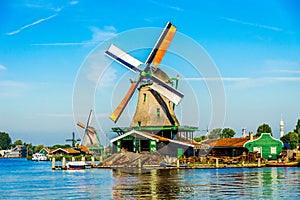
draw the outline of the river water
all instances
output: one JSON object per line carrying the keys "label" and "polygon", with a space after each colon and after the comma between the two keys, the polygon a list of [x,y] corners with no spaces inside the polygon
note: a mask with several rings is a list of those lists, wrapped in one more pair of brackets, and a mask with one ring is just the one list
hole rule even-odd
{"label": "river water", "polygon": [[300,168],[244,168],[210,169],[174,170],[153,170],[146,173],[129,173],[122,170],[98,169],[94,169],[71,171],[51,170],[51,162],[34,162],[23,159],[0,159],[0,199],[300,199]]}

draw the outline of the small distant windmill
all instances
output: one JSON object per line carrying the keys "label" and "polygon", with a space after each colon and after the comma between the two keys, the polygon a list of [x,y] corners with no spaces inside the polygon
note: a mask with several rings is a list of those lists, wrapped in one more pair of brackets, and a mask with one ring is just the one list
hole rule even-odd
{"label": "small distant windmill", "polygon": [[137,81],[132,81],[131,86],[127,93],[113,113],[109,117],[116,123],[139,85],[140,85],[137,109],[130,126],[180,126],[174,112],[174,104],[178,105],[184,95],[175,88],[169,85],[173,80],[169,78],[167,74],[160,69],[158,67],[164,56],[176,32],[177,28],[168,22],[162,33],[147,59],[145,63],[138,60],[112,44],[105,53],[107,55],[127,68],[135,73],[139,73]]}
{"label": "small distant windmill", "polygon": [[72,142],[72,147],[76,147],[77,142],[81,141],[81,139],[80,138],[76,139],[75,137],[75,133],[73,131],[72,135],[72,139],[66,139],[66,142]]}
{"label": "small distant windmill", "polygon": [[83,145],[88,147],[95,146],[99,146],[100,144],[100,142],[95,128],[91,126],[90,125],[92,118],[92,111],[91,109],[88,117],[87,122],[86,124],[85,124],[81,122],[77,122],[77,125],[82,128],[84,129],[84,134],[82,139],[80,145]]}

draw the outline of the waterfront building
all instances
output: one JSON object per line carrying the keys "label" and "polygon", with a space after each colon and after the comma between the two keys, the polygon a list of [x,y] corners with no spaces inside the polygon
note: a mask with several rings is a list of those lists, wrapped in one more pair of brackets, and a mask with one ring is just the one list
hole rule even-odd
{"label": "waterfront building", "polygon": [[76,148],[57,148],[53,149],[45,147],[46,148],[41,149],[39,153],[47,155],[70,155],[74,156],[79,155],[86,155],[91,153],[88,148],[84,146],[78,145],[78,147]]}
{"label": "waterfront building", "polygon": [[[183,129],[176,127],[175,131],[173,132],[167,128],[164,129],[165,133],[156,134],[148,133],[155,128],[153,127],[146,127],[150,129],[146,129],[135,130],[133,129],[111,140],[111,142],[113,145],[113,153],[119,153],[123,151],[127,151],[141,153],[146,153],[159,152],[160,154],[178,158],[194,156],[195,154],[195,150],[201,146],[200,144],[191,140],[186,137],[178,137],[178,131],[182,133],[181,131],[187,130],[187,127]],[[159,130],[163,129],[161,126]],[[194,130],[191,128],[190,132]],[[168,137],[172,135],[174,137]],[[165,137],[161,135],[166,135]]]}
{"label": "waterfront building", "polygon": [[27,155],[27,147],[23,145],[17,145],[17,146],[10,150],[6,150],[4,153],[4,156],[2,157],[11,158],[25,158]]}
{"label": "waterfront building", "polygon": [[277,159],[283,147],[283,142],[273,137],[272,136],[270,133],[262,133],[258,138],[247,141],[243,146],[250,152],[257,152],[265,159],[270,159],[274,160]]}
{"label": "waterfront building", "polygon": [[[244,144],[249,141],[249,137],[244,137],[246,138],[241,137],[243,138],[228,138],[214,139],[210,139],[202,142],[201,144],[208,147],[207,149],[211,150],[209,152],[205,152],[203,153],[209,154],[216,157],[223,156],[225,156],[234,157],[243,155],[244,151],[246,153],[248,153],[247,149],[244,148]],[[201,154],[198,156],[202,156]]]}
{"label": "waterfront building", "polygon": [[203,146],[207,146],[208,151],[203,151],[198,155],[200,156],[208,154],[216,157],[225,156],[233,157],[242,156],[246,156],[252,153],[256,154],[265,159],[270,159],[274,160],[278,158],[281,151],[283,147],[283,143],[279,140],[272,137],[270,133],[263,133],[258,137],[254,137],[252,132],[250,132],[248,137],[244,138],[231,138],[211,139],[204,141],[201,143]]}

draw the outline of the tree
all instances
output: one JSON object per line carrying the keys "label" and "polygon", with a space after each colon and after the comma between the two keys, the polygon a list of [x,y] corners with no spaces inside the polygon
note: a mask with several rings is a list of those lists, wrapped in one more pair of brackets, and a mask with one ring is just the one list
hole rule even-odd
{"label": "tree", "polygon": [[263,123],[265,124],[260,125],[257,130],[256,136],[259,136],[263,133],[271,133],[272,136],[272,131],[271,127],[267,124]]}
{"label": "tree", "polygon": [[28,143],[30,144],[26,144],[28,153],[29,156],[33,155],[34,151],[33,153],[34,145],[33,147],[32,143]]}
{"label": "tree", "polygon": [[6,150],[7,149],[11,146],[11,142],[12,142],[10,137],[8,133],[2,132],[0,132],[0,149]]}
{"label": "tree", "polygon": [[206,139],[206,136],[201,136],[193,139],[195,140],[193,141],[200,142]]}
{"label": "tree", "polygon": [[72,147],[68,144],[63,145],[59,144],[55,144],[57,145],[53,145],[52,148],[56,149],[57,148],[68,148]]}
{"label": "tree", "polygon": [[289,133],[285,135],[282,138],[281,136],[281,141],[284,143],[286,143],[290,145],[291,147],[291,149],[296,149],[298,147],[299,135],[298,133],[294,132],[289,132]]}
{"label": "tree", "polygon": [[43,146],[45,145],[41,144],[37,146],[34,146],[33,151],[33,153],[38,153],[45,147]]}
{"label": "tree", "polygon": [[300,134],[300,120],[299,118],[295,129],[294,128],[294,132]]}
{"label": "tree", "polygon": [[215,129],[214,129],[209,133],[208,138],[211,139],[216,139],[220,138],[222,130],[221,128],[217,128]]}
{"label": "tree", "polygon": [[15,147],[19,145],[23,145],[23,141],[19,139],[20,140],[16,140],[12,145],[12,147]]}
{"label": "tree", "polygon": [[221,133],[220,137],[223,138],[230,138],[234,137],[235,133],[236,134],[234,130],[230,128],[224,128]]}

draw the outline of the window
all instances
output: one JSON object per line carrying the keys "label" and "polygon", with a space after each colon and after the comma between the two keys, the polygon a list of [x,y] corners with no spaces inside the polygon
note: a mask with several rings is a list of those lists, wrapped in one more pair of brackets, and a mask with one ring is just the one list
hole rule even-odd
{"label": "window", "polygon": [[141,125],[141,121],[138,121],[138,127],[142,126]]}
{"label": "window", "polygon": [[271,147],[271,154],[276,154],[276,145],[275,147]]}
{"label": "window", "polygon": [[256,152],[261,153],[261,147],[253,147],[253,152]]}
{"label": "window", "polygon": [[145,93],[143,94],[144,98],[143,100],[145,103],[146,99],[146,94]]}
{"label": "window", "polygon": [[160,108],[157,108],[157,116],[160,116]]}

